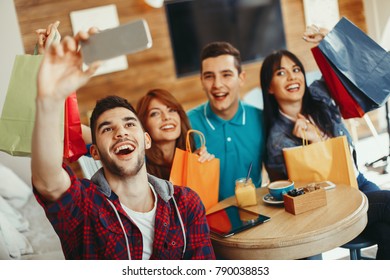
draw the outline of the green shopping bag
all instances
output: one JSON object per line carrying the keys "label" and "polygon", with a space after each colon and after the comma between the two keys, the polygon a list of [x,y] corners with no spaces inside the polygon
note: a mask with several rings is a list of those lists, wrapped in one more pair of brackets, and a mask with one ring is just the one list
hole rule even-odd
{"label": "green shopping bag", "polygon": [[[15,59],[11,76],[0,120],[0,150],[14,156],[31,156],[31,151],[32,131],[33,131],[35,116],[35,101],[37,93],[37,75],[43,55],[17,55]],[[59,112],[59,120],[63,125],[64,119],[63,112]],[[64,129],[62,124],[61,133],[63,134]]]}

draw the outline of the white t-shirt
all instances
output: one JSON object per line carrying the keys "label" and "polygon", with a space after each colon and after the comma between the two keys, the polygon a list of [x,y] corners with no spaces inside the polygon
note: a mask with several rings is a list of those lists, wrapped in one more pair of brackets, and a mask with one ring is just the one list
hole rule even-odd
{"label": "white t-shirt", "polygon": [[154,237],[155,219],[157,203],[157,196],[153,187],[149,184],[150,188],[151,188],[154,195],[154,205],[152,210],[146,213],[138,212],[132,210],[125,206],[126,205],[121,204],[123,208],[127,214],[140,230],[142,235],[143,243],[143,251],[142,260],[149,259],[152,253]]}

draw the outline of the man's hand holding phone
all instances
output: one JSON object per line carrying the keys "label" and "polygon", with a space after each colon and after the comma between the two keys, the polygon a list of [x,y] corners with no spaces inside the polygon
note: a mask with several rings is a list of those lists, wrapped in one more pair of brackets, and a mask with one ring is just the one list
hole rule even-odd
{"label": "man's hand holding phone", "polygon": [[38,75],[38,98],[65,99],[68,95],[75,91],[88,82],[90,78],[96,71],[100,65],[100,61],[96,61],[90,64],[88,68],[84,72],[82,69],[82,57],[78,47],[80,42],[89,40],[91,34],[95,34],[96,30],[92,28],[87,32],[80,31],[75,37],[67,36],[60,42],[49,46],[47,50],[45,51]]}
{"label": "man's hand holding phone", "polygon": [[[39,72],[38,83],[39,93],[45,95],[52,95],[55,91],[56,97],[65,98],[69,94],[84,85],[96,71],[102,61],[110,58],[143,50],[151,47],[152,43],[150,33],[146,21],[141,19],[120,26],[115,28],[99,32],[96,27],[89,28],[88,32],[82,31],[78,32],[74,37],[67,36],[60,42],[48,46],[43,59]],[[84,72],[82,69],[83,62],[89,66]],[[79,48],[80,44],[81,50]]]}

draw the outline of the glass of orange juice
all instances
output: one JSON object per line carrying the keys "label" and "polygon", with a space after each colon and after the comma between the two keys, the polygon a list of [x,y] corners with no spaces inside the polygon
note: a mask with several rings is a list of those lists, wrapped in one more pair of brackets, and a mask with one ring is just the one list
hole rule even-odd
{"label": "glass of orange juice", "polygon": [[247,178],[240,178],[235,181],[235,195],[238,206],[242,207],[255,205],[257,204],[256,189],[253,183],[251,178],[245,179]]}

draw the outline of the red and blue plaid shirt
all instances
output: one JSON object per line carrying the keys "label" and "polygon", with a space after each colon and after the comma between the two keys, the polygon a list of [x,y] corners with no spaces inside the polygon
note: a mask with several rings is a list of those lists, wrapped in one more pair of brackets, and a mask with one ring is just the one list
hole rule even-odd
{"label": "red and blue plaid shirt", "polygon": [[[65,167],[71,179],[71,186],[59,200],[53,203],[46,203],[38,193],[34,190],[37,200],[43,207],[47,216],[59,237],[61,241],[63,251],[66,259],[128,259],[127,246],[121,226],[112,207],[107,200],[108,199],[115,205],[127,234],[132,259],[142,259],[143,248],[142,235],[137,226],[133,224],[121,206],[117,195],[110,189],[99,186],[87,179],[79,180],[72,171],[70,167]],[[185,227],[186,239],[186,249],[183,256],[184,237],[177,213],[172,198],[167,199],[169,187],[168,182],[149,175],[149,181],[155,189],[158,197],[155,222],[155,232],[151,259],[215,259],[214,251],[211,244],[208,225],[206,220],[204,207],[196,193],[188,188],[174,187],[174,196]],[[165,189],[167,193],[160,193]]]}

